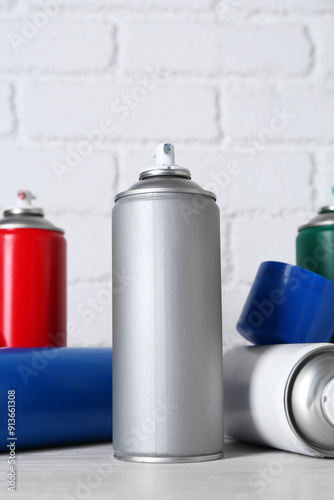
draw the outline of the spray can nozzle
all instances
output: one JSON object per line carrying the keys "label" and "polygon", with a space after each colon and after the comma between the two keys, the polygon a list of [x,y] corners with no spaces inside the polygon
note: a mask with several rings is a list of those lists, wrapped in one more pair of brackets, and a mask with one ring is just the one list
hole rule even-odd
{"label": "spray can nozzle", "polygon": [[42,217],[44,216],[44,212],[42,208],[32,205],[32,200],[36,199],[36,197],[30,190],[24,189],[19,189],[17,192],[17,196],[16,205],[5,209],[3,213],[5,217],[20,216],[37,216]]}
{"label": "spray can nozzle", "polygon": [[32,205],[32,200],[37,198],[36,197],[30,190],[18,190],[17,195],[17,206],[24,208],[31,207]]}
{"label": "spray can nozzle", "polygon": [[162,143],[157,146],[153,155],[153,156],[156,160],[155,167],[159,168],[162,167],[170,167],[175,166],[175,152],[173,144],[167,143]]}
{"label": "spray can nozzle", "polygon": [[160,143],[155,149],[153,156],[156,160],[155,163],[151,168],[143,170],[140,175],[139,179],[142,180],[148,177],[158,176],[165,176],[169,175],[182,177],[187,179],[191,179],[191,175],[188,169],[179,166],[175,164],[175,152],[174,145],[170,143]]}

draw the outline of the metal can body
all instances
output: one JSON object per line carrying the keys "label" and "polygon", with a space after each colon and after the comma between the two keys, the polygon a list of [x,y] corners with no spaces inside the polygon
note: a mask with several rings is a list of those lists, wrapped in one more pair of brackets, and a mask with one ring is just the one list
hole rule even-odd
{"label": "metal can body", "polygon": [[[0,426],[3,431],[0,434],[0,451],[9,451],[10,438],[15,438],[15,448],[21,449],[111,441],[112,437],[112,352],[111,348],[13,348],[0,350]],[[11,420],[11,435],[8,434],[9,407],[15,420]]]}
{"label": "metal can body", "polygon": [[317,457],[334,457],[334,413],[333,408],[334,346],[330,344],[280,344],[282,345],[264,346],[238,347],[224,354],[225,427],[227,435],[234,439],[270,446],[284,450]]}
{"label": "metal can body", "polygon": [[297,260],[297,265],[315,272],[333,281],[334,281],[334,225],[330,226],[324,226],[310,227],[300,230],[296,240]]}
{"label": "metal can body", "polygon": [[219,209],[214,200],[206,195],[180,192],[168,192],[162,179],[161,192],[157,189],[149,193],[149,188],[118,199],[113,210],[113,379],[113,440],[115,457],[126,460],[156,462],[199,461],[221,458],[223,450],[222,325],[221,320],[220,232]]}
{"label": "metal can body", "polygon": [[334,281],[334,204],[320,209],[317,216],[313,218],[310,222],[300,227],[296,242],[296,249],[297,265],[317,273],[333,281]]}
{"label": "metal can body", "polygon": [[25,228],[3,229],[0,233],[0,347],[25,347],[62,346],[66,345],[66,242],[62,232],[45,229]]}
{"label": "metal can body", "polygon": [[61,347],[66,345],[66,243],[63,230],[55,226],[45,218],[43,209],[32,205],[32,200],[36,197],[28,190],[19,190],[17,194],[17,204],[5,210],[0,221],[0,347]]}

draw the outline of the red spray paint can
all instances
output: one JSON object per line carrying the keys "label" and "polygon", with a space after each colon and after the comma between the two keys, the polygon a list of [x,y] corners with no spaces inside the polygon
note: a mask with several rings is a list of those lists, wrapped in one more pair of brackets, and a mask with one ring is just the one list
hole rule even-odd
{"label": "red spray paint can", "polygon": [[34,197],[29,191],[18,191],[17,206],[4,210],[4,217],[0,222],[0,347],[35,347],[54,346],[61,347],[66,345],[66,242],[63,231],[44,218],[44,211],[40,208],[32,206],[31,201]]}

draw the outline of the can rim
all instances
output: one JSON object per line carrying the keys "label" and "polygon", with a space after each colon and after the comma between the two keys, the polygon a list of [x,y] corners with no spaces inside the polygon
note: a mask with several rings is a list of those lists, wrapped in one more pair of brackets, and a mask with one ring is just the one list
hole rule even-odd
{"label": "can rim", "polygon": [[173,456],[163,456],[157,457],[146,455],[131,455],[114,452],[114,456],[119,460],[128,462],[145,463],[192,463],[209,461],[218,460],[224,457],[224,452],[222,451],[216,453],[204,455]]}
{"label": "can rim", "polygon": [[290,373],[285,387],[284,396],[284,404],[286,417],[290,427],[295,436],[311,451],[317,453],[317,455],[323,458],[328,457],[334,457],[334,450],[327,449],[316,445],[316,444],[307,438],[299,428],[292,411],[292,392],[294,383],[300,372],[306,365],[311,360],[317,356],[321,352],[333,352],[333,346],[323,345],[307,353],[300,359],[297,362],[293,367]]}
{"label": "can rim", "polygon": [[185,178],[189,180],[191,179],[191,174],[189,170],[181,167],[176,167],[178,168],[152,168],[142,171],[139,176],[139,180],[141,180],[145,179],[149,177],[162,176],[176,176]]}
{"label": "can rim", "polygon": [[120,193],[115,196],[115,202],[117,202],[120,198],[137,195],[148,194],[172,193],[187,194],[192,194],[205,196],[210,198],[215,201],[217,200],[216,196],[213,192],[204,190],[200,190],[192,188],[186,189],[164,188],[151,188],[125,191]]}
{"label": "can rim", "polygon": [[334,212],[334,204],[332,204],[330,205],[324,206],[320,208],[318,212],[319,214],[326,213],[330,213]]}
{"label": "can rim", "polygon": [[14,216],[6,217],[0,220],[0,231],[6,230],[21,229],[37,229],[51,231],[59,232],[65,234],[64,230],[60,228],[55,226],[50,222],[43,217],[24,215],[26,216]]}
{"label": "can rim", "polygon": [[299,232],[304,229],[309,228],[319,227],[330,226],[334,225],[334,204],[329,205],[321,207],[318,211],[318,214],[309,221],[306,223],[298,227]]}
{"label": "can rim", "polygon": [[44,212],[42,208],[36,207],[13,207],[4,210],[3,214],[5,218],[15,216],[20,216],[25,217],[29,216],[40,217],[44,217]]}
{"label": "can rim", "polygon": [[311,223],[311,220],[310,222],[305,224],[298,227],[298,232],[299,232],[304,229],[309,228],[313,228],[329,226],[333,226],[334,224],[334,220],[332,219],[325,219],[327,220],[319,221],[316,223]]}

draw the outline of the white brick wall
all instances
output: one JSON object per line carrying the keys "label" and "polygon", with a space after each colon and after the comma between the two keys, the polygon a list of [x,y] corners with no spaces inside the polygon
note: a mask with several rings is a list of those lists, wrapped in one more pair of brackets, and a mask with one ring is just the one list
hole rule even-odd
{"label": "white brick wall", "polygon": [[[14,35],[22,32],[22,22],[17,21],[11,22],[4,22],[0,24],[0,37],[5,40],[8,34],[11,43],[2,44],[1,62],[1,69],[9,71],[26,71],[32,69],[41,72],[77,73],[87,70],[105,70],[114,56],[115,46],[113,36],[113,26],[103,22],[84,20],[66,19],[62,14],[53,19],[49,18],[48,24],[38,32],[30,42],[17,39]],[[13,47],[15,56],[13,58]]]}
{"label": "white brick wall", "polygon": [[0,83],[0,114],[1,118],[0,123],[0,137],[4,135],[8,135],[12,131],[14,122],[14,117],[12,108],[12,104],[11,100],[13,95],[13,91],[10,86],[6,83]]}
{"label": "white brick wall", "polygon": [[225,345],[244,341],[235,333],[235,325],[260,261],[274,259],[294,263],[297,226],[312,216],[318,206],[331,202],[330,188],[334,181],[334,61],[333,57],[334,5],[333,0],[170,0],[164,3],[153,0],[16,0],[0,0],[0,167],[2,175],[0,186],[0,205],[4,207],[13,204],[17,188],[28,187],[36,193],[49,218],[65,229],[68,242],[68,281],[69,345],[109,345],[111,341],[110,256],[110,216],[114,195],[136,181],[139,171],[153,163],[152,152],[157,142],[168,140],[176,144],[178,163],[190,168],[195,181],[217,193],[222,217],[222,259],[224,279],[224,313]]}
{"label": "white brick wall", "polygon": [[[26,135],[32,139],[64,139],[68,138],[85,139],[83,131],[89,131],[97,127],[102,119],[108,119],[115,127],[115,131],[105,136],[105,142],[116,142],[150,140],[161,141],[166,134],[180,140],[195,140],[200,136],[203,141],[213,141],[218,137],[218,130],[216,120],[216,106],[214,89],[205,85],[171,84],[163,83],[153,90],[147,91],[140,83],[132,85],[115,82],[51,82],[38,83],[34,81],[25,90],[23,98],[22,122]],[[129,98],[129,105],[125,104]],[[146,99],[141,101],[143,95]]]}
{"label": "white brick wall", "polygon": [[[318,141],[325,140],[332,141],[334,134],[333,109],[334,105],[334,89],[319,85],[311,84],[294,84],[287,83],[283,86],[267,85],[251,88],[244,84],[238,85],[232,84],[223,95],[222,112],[227,133],[234,139],[239,140],[257,137],[263,128],[269,128],[273,116],[282,114],[283,118],[277,123],[277,128],[281,125],[287,124],[282,130],[272,134],[272,136],[265,135],[265,142],[290,142],[294,141],[303,142],[311,140]],[[241,116],[248,117],[241,121]]]}
{"label": "white brick wall", "polygon": [[[282,24],[262,26],[256,25],[226,26],[224,30],[219,22],[198,22],[190,23],[186,20],[180,22],[160,21],[153,21],[149,22],[145,21],[128,23],[126,30],[126,49],[124,53],[124,65],[127,72],[139,71],[147,65],[165,64],[171,72],[185,74],[246,74],[251,72],[256,73],[280,75],[300,74],[306,71],[310,61],[310,45],[302,26],[294,26]],[[177,52],[182,53],[182,57],[178,57]]]}

